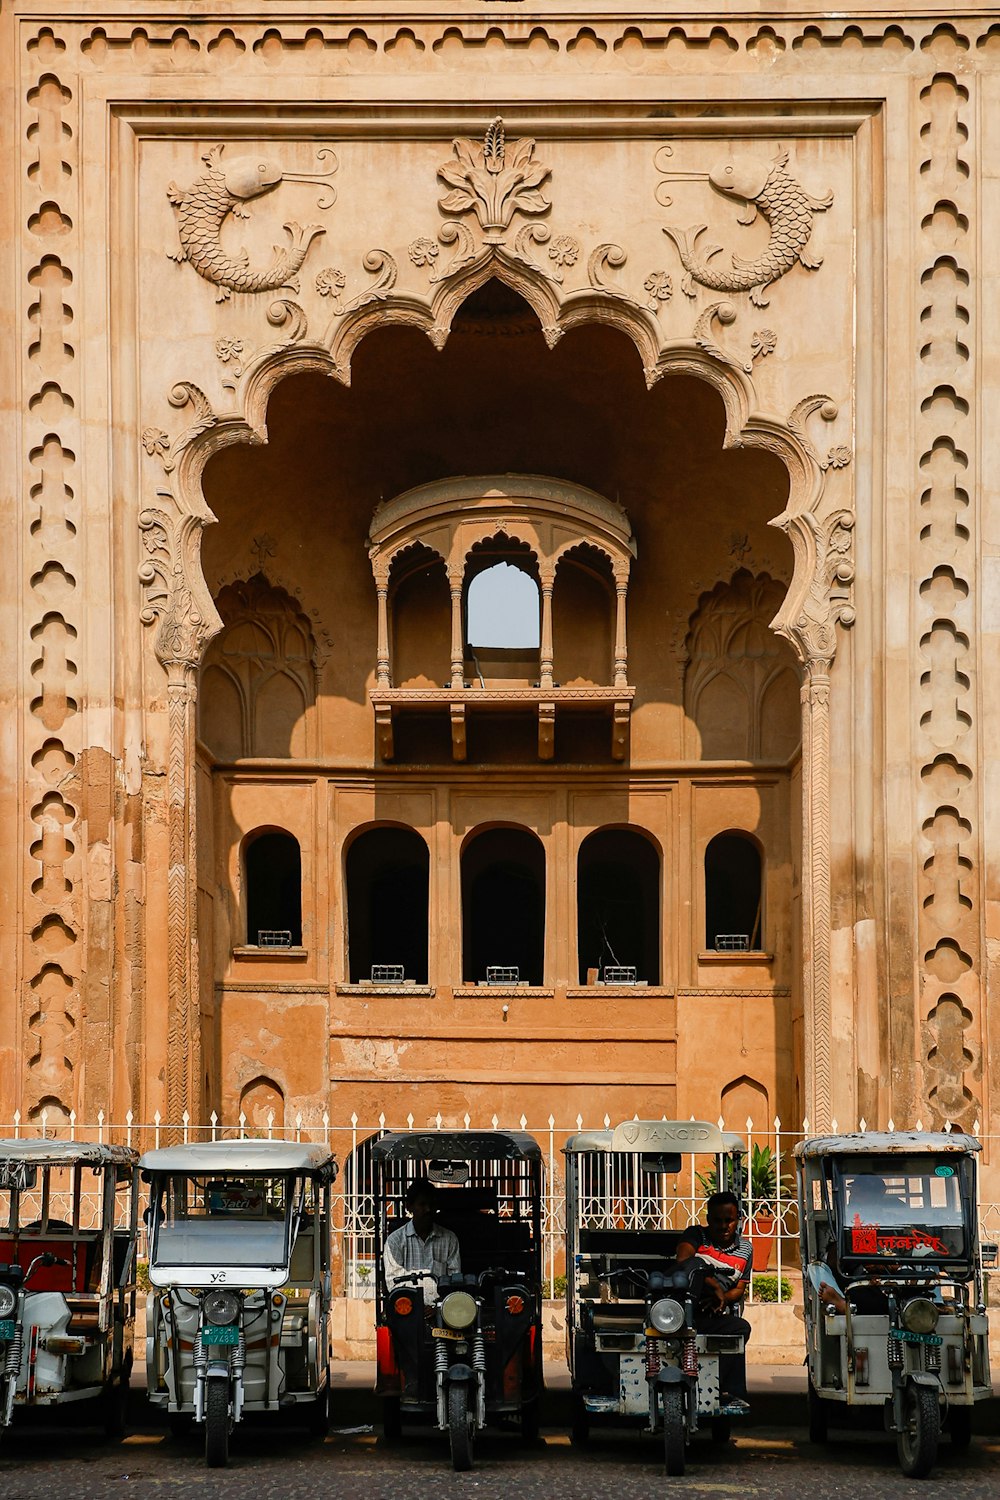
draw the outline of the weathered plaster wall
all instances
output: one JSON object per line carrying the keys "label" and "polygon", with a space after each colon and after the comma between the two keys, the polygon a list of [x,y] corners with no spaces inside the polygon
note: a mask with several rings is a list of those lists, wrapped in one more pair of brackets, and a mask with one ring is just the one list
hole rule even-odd
{"label": "weathered plaster wall", "polygon": [[[794,573],[783,541],[762,529],[785,502],[763,503],[749,520],[737,479],[704,488],[680,555],[653,524],[641,481],[656,458],[640,443],[613,456],[632,469],[637,532],[696,599],[732,574],[719,566],[729,536],[792,592],[778,622],[806,664],[801,882],[788,895],[789,931],[800,890],[804,1105],[847,1119],[993,1119],[993,1063],[985,991],[994,934],[995,366],[980,330],[990,327],[997,282],[980,255],[992,243],[991,144],[997,132],[997,28],[966,11],[946,24],[919,9],[890,23],[859,6],[849,17],[581,18],[567,4],[528,24],[511,5],[442,19],[419,4],[385,7],[332,23],[317,6],[165,21],[138,3],[83,20],[57,6],[8,4],[1,14],[6,158],[17,163],[16,193],[5,195],[1,1090],[6,1108],[201,1110],[206,1066],[251,1055],[261,1031],[249,991],[232,1035],[216,1005],[228,954],[219,863],[230,858],[234,815],[204,788],[213,857],[194,820],[196,665],[217,621],[210,594],[224,578],[245,577],[259,523],[279,549],[268,566],[299,600],[325,655],[315,756],[324,767],[370,766],[373,597],[363,555],[349,562],[379,467],[341,472],[327,457],[311,477],[354,505],[307,526],[288,449],[279,512],[251,488],[278,470],[280,421],[249,471],[240,444],[264,438],[267,394],[281,370],[356,382],[331,392],[327,421],[365,412],[391,492],[422,478],[416,454],[394,486],[395,456],[377,421],[377,345],[403,351],[392,416],[427,432],[432,352],[415,330],[372,334],[377,324],[408,324],[440,344],[478,273],[484,228],[439,174],[457,138],[475,143],[501,112],[511,141],[532,138],[549,210],[514,212],[502,273],[532,303],[555,348],[534,358],[547,378],[571,362],[575,339],[601,344],[586,320],[615,326],[637,349],[659,403],[674,379],[711,381],[729,404],[693,472],[744,475],[774,452],[788,468]],[[789,173],[828,208],[811,209],[809,246],[825,262],[765,288],[765,310],[745,290],[682,286],[683,266],[664,228],[711,222],[708,239],[752,260],[769,226],[745,227],[703,180],[667,183],[672,170],[707,171],[736,147],[761,164],[789,150]],[[201,154],[266,156],[284,179],[220,234],[226,256],[244,246],[252,269],[269,266],[283,221],[320,225],[303,239],[298,292],[286,283],[217,301],[222,262],[179,265],[176,209],[210,167]],[[682,755],[677,653],[692,611],[678,608],[679,636],[643,622],[643,588],[637,572],[633,674],[663,684],[636,703],[633,754],[660,769]],[[465,1067],[496,1078],[512,1065],[499,1021],[469,1039]],[[329,821],[312,809],[303,834],[324,880],[337,871]],[[288,1086],[315,1103],[325,1086],[310,1049]],[[704,974],[677,1004],[678,1068],[687,1001],[716,1006]],[[376,1077],[383,1066],[370,1019],[350,1022]],[[320,991],[295,1003],[310,1040],[322,1035]],[[521,443],[545,431],[544,415],[505,412]],[[774,1089],[794,1090],[794,1060],[770,1053]],[[214,911],[212,961],[196,947],[199,911]],[[291,180],[331,168],[337,202],[318,208],[325,187]],[[460,335],[445,345],[454,391],[471,378],[460,370]],[[207,504],[221,513],[205,547],[208,588],[198,562]],[[317,557],[343,557],[333,598]],[[740,1009],[757,1046],[771,1019]],[[796,858],[789,800],[782,816],[789,863]],[[449,867],[448,816],[433,827]],[[266,1019],[278,1037],[289,1001]]]}

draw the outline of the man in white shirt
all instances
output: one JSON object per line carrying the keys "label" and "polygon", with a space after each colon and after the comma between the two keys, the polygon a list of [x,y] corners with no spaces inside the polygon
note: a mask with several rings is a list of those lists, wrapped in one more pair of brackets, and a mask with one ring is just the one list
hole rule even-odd
{"label": "man in white shirt", "polygon": [[437,1191],[427,1177],[414,1179],[407,1190],[405,1201],[411,1219],[387,1237],[383,1253],[386,1286],[390,1290],[405,1274],[422,1273],[432,1278],[435,1285],[442,1277],[461,1274],[460,1246],[454,1232],[436,1223],[437,1205]]}

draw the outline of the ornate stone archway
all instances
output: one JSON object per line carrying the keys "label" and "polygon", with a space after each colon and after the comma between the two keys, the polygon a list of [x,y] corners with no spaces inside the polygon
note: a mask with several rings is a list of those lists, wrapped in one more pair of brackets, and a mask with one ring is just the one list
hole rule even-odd
{"label": "ornate stone archway", "polygon": [[[174,383],[166,399],[190,420],[173,435],[150,425],[141,435],[156,497],[139,518],[146,555],[140,571],[143,622],[155,628],[155,652],[166,673],[169,731],[167,774],[170,931],[168,957],[170,1053],[180,1061],[167,1082],[171,1118],[199,1105],[193,771],[195,677],[204,647],[221,625],[200,567],[200,535],[213,518],[202,496],[202,476],[209,459],[227,446],[267,442],[266,411],[271,392],[290,374],[314,370],[349,384],[353,354],[369,333],[392,326],[416,327],[443,349],[460,306],[491,278],[507,285],[532,306],[550,348],[571,328],[586,322],[608,323],[628,336],[639,352],[648,386],[670,373],[693,375],[720,394],[725,414],[724,447],[760,448],[778,457],[790,477],[787,506],[771,523],[791,537],[794,575],[772,627],[792,644],[803,670],[803,902],[802,971],[805,1005],[805,1102],[810,1121],[824,1124],[831,1114],[831,962],[830,670],[837,647],[837,625],[851,624],[853,510],[847,445],[820,448],[817,430],[838,418],[837,404],[823,394],[802,395],[783,418],[767,411],[757,389],[755,362],[767,339],[745,357],[722,342],[739,319],[733,300],[718,299],[703,307],[688,335],[667,334],[660,320],[661,272],[647,277],[645,304],[612,279],[626,255],[611,241],[598,245],[588,259],[586,288],[567,291],[562,266],[581,254],[574,235],[555,236],[538,219],[551,207],[538,188],[552,173],[536,160],[533,140],[505,140],[501,121],[493,122],[481,144],[461,138],[438,175],[452,188],[438,206],[448,216],[433,239],[418,236],[407,248],[414,271],[426,276],[423,290],[399,289],[399,262],[388,250],[372,249],[363,262],[374,283],[346,301],[344,275],[331,266],[316,276],[316,295],[332,310],[319,337],[310,337],[305,308],[287,295],[272,301],[267,318],[279,336],[248,356],[219,339],[214,352],[227,368],[229,405],[218,410],[204,393],[205,377]],[[516,180],[502,191],[505,172]],[[196,265],[205,280],[220,280]]]}

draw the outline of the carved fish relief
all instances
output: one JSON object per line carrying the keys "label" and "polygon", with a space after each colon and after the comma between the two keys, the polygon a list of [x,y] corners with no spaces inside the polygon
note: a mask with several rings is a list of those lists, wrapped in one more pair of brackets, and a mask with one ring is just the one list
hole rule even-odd
{"label": "carved fish relief", "polygon": [[731,255],[732,269],[713,268],[709,262],[723,247],[710,245],[699,259],[696,243],[708,226],[700,224],[686,231],[664,226],[664,232],[674,241],[686,273],[680,285],[687,296],[694,297],[694,283],[721,292],[749,291],[751,301],[758,306],[768,306],[764,291],[797,263],[812,271],[819,268],[823,259],[806,252],[812,231],[812,215],[828,210],[833,201],[832,191],[819,198],[812,196],[786,171],[788,152],[781,152],[769,169],[755,164],[728,163],[708,173],[670,172],[667,179],[704,178],[721,194],[744,199],[745,207],[738,216],[739,222],[750,226],[758,213],[769,223],[771,232],[766,249],[752,261]]}
{"label": "carved fish relief", "polygon": [[286,222],[283,226],[290,236],[290,246],[275,246],[275,259],[267,268],[251,269],[245,248],[232,256],[221,245],[220,230],[227,217],[250,218],[244,203],[274,189],[282,181],[323,182],[336,168],[336,164],[326,173],[314,175],[287,173],[267,158],[248,156],[222,162],[224,146],[218,145],[202,155],[208,170],[185,191],[171,182],[166,193],[176,212],[180,250],[167,253],[178,262],[189,261],[198,274],[217,287],[217,301],[227,300],[233,291],[246,293],[269,292],[284,287],[299,290],[297,275],[313,238],[326,232],[321,225]]}

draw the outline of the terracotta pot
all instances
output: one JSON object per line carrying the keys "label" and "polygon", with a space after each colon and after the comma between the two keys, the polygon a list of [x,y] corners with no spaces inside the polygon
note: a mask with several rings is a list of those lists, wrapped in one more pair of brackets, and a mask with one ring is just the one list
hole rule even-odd
{"label": "terracotta pot", "polygon": [[773,1235],[775,1220],[773,1215],[763,1212],[754,1213],[750,1222],[749,1231],[753,1251],[752,1266],[753,1273],[764,1272],[768,1269],[774,1248],[775,1241]]}

